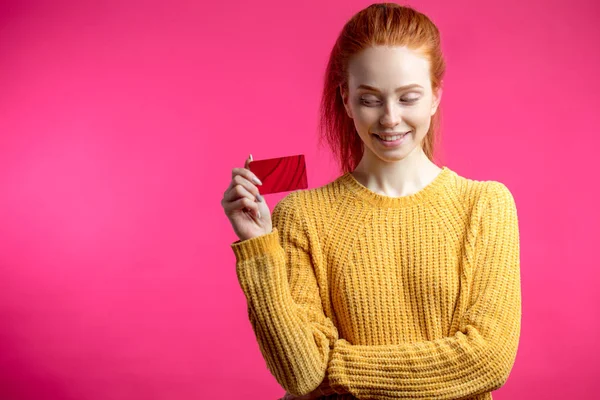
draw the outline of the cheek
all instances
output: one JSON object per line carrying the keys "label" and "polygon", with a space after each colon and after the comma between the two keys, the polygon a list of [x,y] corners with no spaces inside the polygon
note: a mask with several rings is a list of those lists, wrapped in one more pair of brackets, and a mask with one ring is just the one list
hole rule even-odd
{"label": "cheek", "polygon": [[353,113],[355,117],[363,121],[374,120],[378,119],[378,111],[374,108],[365,107],[359,106],[361,107],[356,107],[353,109]]}
{"label": "cheek", "polygon": [[407,122],[414,126],[421,127],[429,124],[431,117],[430,113],[430,109],[426,108],[416,108],[404,114],[404,118],[405,118]]}
{"label": "cheek", "polygon": [[354,112],[354,124],[359,132],[365,132],[371,129],[378,124],[379,118],[376,112],[366,112],[363,110],[358,110]]}
{"label": "cheek", "polygon": [[428,108],[421,105],[418,106],[408,107],[407,108],[403,110],[403,114],[402,115],[406,118],[410,118],[414,120],[421,121],[425,119],[428,114]]}

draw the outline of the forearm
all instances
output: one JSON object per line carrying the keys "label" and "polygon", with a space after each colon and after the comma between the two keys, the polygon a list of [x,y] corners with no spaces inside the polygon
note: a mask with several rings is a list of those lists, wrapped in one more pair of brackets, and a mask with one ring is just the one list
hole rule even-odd
{"label": "forearm", "polygon": [[396,345],[374,346],[359,346],[353,345],[342,339],[338,340],[333,349],[327,372],[333,389],[337,391],[341,389],[347,390],[358,398],[381,399],[420,398],[454,399],[494,390],[500,387],[506,380],[514,362],[518,340],[511,334],[501,343],[488,344],[473,327],[469,327],[466,333],[458,332],[455,336],[434,341]]}

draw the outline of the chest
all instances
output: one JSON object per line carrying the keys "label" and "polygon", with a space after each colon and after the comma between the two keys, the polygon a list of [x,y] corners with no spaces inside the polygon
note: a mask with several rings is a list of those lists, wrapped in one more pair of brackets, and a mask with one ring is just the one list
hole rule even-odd
{"label": "chest", "polygon": [[469,245],[466,232],[456,228],[452,229],[435,219],[428,220],[425,214],[419,224],[408,225],[408,221],[402,220],[363,224],[356,227],[356,233],[327,252],[327,266],[332,283],[330,297],[341,335],[354,343],[369,344],[387,344],[407,341],[430,340],[447,335],[455,317],[456,305],[465,281],[465,256]]}

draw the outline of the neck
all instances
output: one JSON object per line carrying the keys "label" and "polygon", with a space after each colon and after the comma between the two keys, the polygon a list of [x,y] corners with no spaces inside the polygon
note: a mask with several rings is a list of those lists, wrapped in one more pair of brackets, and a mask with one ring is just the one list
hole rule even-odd
{"label": "neck", "polygon": [[352,174],[359,182],[374,192],[391,197],[400,197],[410,195],[422,189],[426,186],[437,176],[441,169],[427,157],[422,148],[418,147],[408,156],[399,161],[391,162],[387,162],[380,159],[374,155],[366,152],[358,165]]}

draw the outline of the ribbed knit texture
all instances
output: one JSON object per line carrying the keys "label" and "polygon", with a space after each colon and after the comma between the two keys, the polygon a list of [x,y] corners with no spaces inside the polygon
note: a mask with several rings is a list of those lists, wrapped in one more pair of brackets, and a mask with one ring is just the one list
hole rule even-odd
{"label": "ribbed knit texture", "polygon": [[417,193],[402,197],[388,197],[369,190],[348,173],[321,187],[288,193],[272,210],[273,232],[231,244],[236,260],[237,277],[247,300],[249,319],[268,369],[284,389],[295,395],[307,394],[319,386],[326,374],[334,391],[352,393],[327,397],[333,399],[491,399],[491,392],[506,382],[516,357],[520,333],[521,311],[519,229],[514,198],[505,185],[496,181],[476,181],[461,176],[444,166],[435,179]]}

